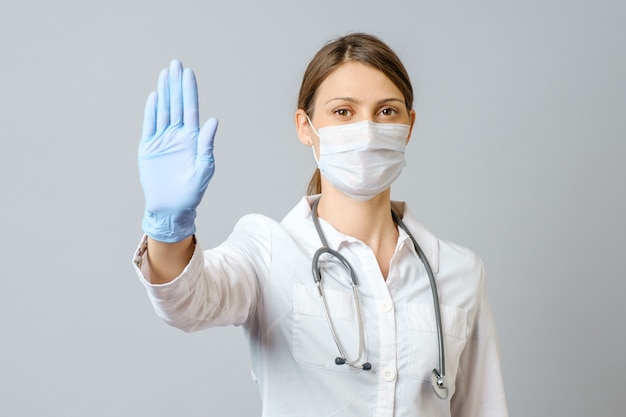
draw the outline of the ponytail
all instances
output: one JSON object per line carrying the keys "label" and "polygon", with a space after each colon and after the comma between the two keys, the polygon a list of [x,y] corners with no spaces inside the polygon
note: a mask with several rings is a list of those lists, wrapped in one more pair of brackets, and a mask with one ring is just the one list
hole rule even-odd
{"label": "ponytail", "polygon": [[307,189],[307,195],[311,195],[320,194],[321,192],[321,179],[320,170],[316,169],[314,173],[309,182]]}

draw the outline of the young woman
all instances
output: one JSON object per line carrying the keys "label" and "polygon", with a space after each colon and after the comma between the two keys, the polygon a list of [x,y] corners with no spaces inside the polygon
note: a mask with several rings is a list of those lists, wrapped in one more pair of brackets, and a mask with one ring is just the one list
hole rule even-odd
{"label": "young woman", "polygon": [[405,165],[404,153],[415,119],[412,87],[406,71],[396,54],[376,37],[358,32],[329,42],[314,56],[304,75],[295,116],[296,129],[301,142],[312,149],[319,168],[309,185],[309,192],[280,223],[258,214],[242,217],[225,243],[204,252],[194,238],[196,210],[214,170],[212,149],[218,121],[210,119],[200,130],[198,122],[197,88],[193,72],[176,61],[160,74],[157,92],[148,97],[139,152],[140,175],[146,199],[143,227],[146,234],[135,256],[135,264],[157,313],[172,325],[187,331],[232,324],[242,325],[249,339],[253,374],[262,396],[263,416],[507,416],[494,321],[486,297],[482,261],[471,251],[437,238],[414,219],[405,203],[390,200],[390,186]]}

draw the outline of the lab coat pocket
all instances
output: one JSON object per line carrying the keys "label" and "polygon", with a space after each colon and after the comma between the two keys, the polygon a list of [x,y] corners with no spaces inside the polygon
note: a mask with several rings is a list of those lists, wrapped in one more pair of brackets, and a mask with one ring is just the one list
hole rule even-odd
{"label": "lab coat pocket", "polygon": [[[409,374],[415,378],[422,380],[430,381],[431,373],[434,368],[439,368],[438,340],[436,320],[433,306],[428,304],[407,304],[406,309],[410,331],[410,343]],[[440,305],[441,317],[444,337],[445,371],[450,386],[454,386],[454,381],[458,368],[460,357],[466,342],[467,332],[467,311],[455,307]]]}
{"label": "lab coat pocket", "polygon": [[[292,346],[294,359],[300,364],[312,367],[347,372],[357,370],[347,365],[342,366],[336,365],[334,361],[339,352],[332,335],[317,288],[312,286],[307,286],[296,284],[294,288],[293,321]],[[352,292],[325,289],[324,293],[328,310],[338,338],[349,360],[358,357],[359,340],[358,325]]]}

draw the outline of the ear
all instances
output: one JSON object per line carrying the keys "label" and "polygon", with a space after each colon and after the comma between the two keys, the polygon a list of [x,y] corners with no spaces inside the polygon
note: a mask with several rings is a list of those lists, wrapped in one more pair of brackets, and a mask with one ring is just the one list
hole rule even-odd
{"label": "ear", "polygon": [[415,124],[416,118],[416,113],[414,109],[411,109],[409,113],[410,123],[410,128],[408,136],[406,142],[408,144],[410,140],[412,131]]}
{"label": "ear", "polygon": [[300,140],[304,145],[309,146],[313,146],[313,133],[307,118],[306,112],[302,109],[298,109],[295,114],[295,121],[297,133]]}

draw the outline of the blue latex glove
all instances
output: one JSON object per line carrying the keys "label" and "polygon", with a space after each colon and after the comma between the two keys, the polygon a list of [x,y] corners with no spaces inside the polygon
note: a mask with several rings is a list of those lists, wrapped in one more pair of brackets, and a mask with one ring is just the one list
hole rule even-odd
{"label": "blue latex glove", "polygon": [[216,119],[210,119],[199,130],[198,92],[194,72],[187,68],[183,71],[181,63],[177,60],[173,60],[168,69],[163,69],[159,76],[157,92],[152,92],[149,96],[145,107],[143,128],[138,153],[139,174],[145,197],[145,210],[142,225],[144,232],[153,239],[164,242],[177,242],[195,233],[196,209],[214,173],[213,142],[218,123]]}

